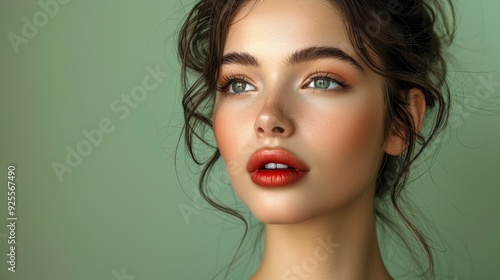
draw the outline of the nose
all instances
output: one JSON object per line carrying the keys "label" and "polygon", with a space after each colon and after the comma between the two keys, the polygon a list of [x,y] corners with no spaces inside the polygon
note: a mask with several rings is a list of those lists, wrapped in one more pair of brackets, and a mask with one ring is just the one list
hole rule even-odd
{"label": "nose", "polygon": [[295,126],[292,118],[289,112],[286,112],[283,97],[274,97],[274,98],[266,100],[264,105],[258,114],[255,123],[254,127],[256,134],[260,137],[288,137],[294,134],[295,130]]}

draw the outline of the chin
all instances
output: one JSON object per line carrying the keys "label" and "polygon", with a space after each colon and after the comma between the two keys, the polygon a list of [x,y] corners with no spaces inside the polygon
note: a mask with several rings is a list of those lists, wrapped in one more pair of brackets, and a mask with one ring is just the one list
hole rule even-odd
{"label": "chin", "polygon": [[301,216],[287,215],[271,215],[267,214],[262,216],[259,216],[254,214],[255,217],[260,221],[265,224],[277,225],[294,224],[300,223],[304,222],[308,220],[308,217]]}
{"label": "chin", "polygon": [[316,216],[310,212],[310,207],[308,212],[302,211],[305,209],[301,207],[279,207],[277,206],[267,207],[263,205],[252,205],[255,207],[249,207],[253,215],[260,221],[265,224],[295,224],[304,222]]}

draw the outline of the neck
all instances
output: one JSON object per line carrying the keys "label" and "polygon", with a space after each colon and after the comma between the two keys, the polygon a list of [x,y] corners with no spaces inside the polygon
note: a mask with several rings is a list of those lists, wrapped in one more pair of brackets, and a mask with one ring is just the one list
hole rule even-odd
{"label": "neck", "polygon": [[359,201],[353,205],[332,213],[325,214],[298,224],[274,225],[266,224],[265,233],[265,243],[263,259],[258,269],[250,280],[271,279],[343,279],[351,280],[372,279],[388,280],[392,279],[385,267],[382,260],[377,239],[375,218],[372,198],[367,201]]}

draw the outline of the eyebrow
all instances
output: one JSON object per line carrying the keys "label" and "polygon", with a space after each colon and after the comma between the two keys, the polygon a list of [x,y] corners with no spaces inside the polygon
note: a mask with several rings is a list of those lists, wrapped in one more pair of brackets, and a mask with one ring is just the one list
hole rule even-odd
{"label": "eyebrow", "polygon": [[260,65],[257,59],[253,56],[248,53],[244,52],[239,53],[237,52],[232,52],[223,56],[221,64],[223,65],[226,64],[240,64],[246,66],[253,66],[257,67]]}
{"label": "eyebrow", "polygon": [[[321,59],[326,59],[330,58],[336,59],[350,63],[364,73],[364,70],[360,64],[353,58],[343,51],[337,48],[333,47],[310,47],[304,49],[298,50],[291,54],[286,60],[286,64],[290,65],[294,65],[310,61]],[[221,64],[223,65],[232,64],[240,64],[246,66],[254,66],[259,68],[260,64],[256,58],[250,54],[245,52],[231,52],[223,56]]]}

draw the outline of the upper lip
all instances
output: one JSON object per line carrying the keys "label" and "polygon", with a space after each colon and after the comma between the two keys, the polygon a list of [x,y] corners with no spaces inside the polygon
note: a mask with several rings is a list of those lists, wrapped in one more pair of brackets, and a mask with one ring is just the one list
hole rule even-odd
{"label": "upper lip", "polygon": [[308,166],[301,161],[292,153],[282,148],[261,148],[251,155],[247,164],[247,172],[253,172],[264,167],[268,163],[279,163],[284,164],[291,168],[297,169],[303,171],[307,171],[309,170]]}

